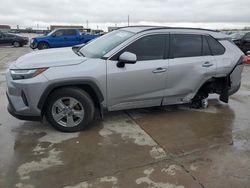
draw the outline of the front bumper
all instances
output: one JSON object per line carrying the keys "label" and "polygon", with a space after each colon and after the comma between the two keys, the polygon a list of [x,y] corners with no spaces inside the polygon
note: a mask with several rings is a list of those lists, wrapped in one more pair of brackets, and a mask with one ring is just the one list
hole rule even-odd
{"label": "front bumper", "polygon": [[31,79],[17,80],[13,80],[11,76],[9,69],[6,74],[7,90],[6,94],[9,102],[8,110],[10,114],[19,119],[24,120],[40,120],[42,119],[42,115],[41,110],[37,106],[40,98],[42,94],[47,86],[48,81],[46,77],[43,76],[43,74],[39,75],[36,77]]}
{"label": "front bumper", "polygon": [[30,41],[30,48],[35,49],[37,48],[38,43],[34,40],[32,41]]}
{"label": "front bumper", "polygon": [[7,109],[10,114],[16,118],[21,120],[36,121],[41,121],[42,119],[42,117],[41,116],[27,115],[21,114],[19,113],[15,110],[11,101],[9,98],[8,94],[6,93],[9,103]]}

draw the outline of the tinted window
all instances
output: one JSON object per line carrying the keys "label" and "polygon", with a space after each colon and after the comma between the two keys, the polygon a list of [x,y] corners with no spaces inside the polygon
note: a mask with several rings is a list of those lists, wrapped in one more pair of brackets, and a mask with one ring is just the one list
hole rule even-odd
{"label": "tinted window", "polygon": [[225,49],[217,40],[210,36],[209,36],[207,37],[206,37],[208,41],[209,45],[213,55],[220,55],[224,54],[225,50]]}
{"label": "tinted window", "polygon": [[64,34],[63,30],[59,30],[55,32],[55,36],[60,37],[58,36],[63,36]]}
{"label": "tinted window", "polygon": [[64,33],[64,35],[69,36],[75,36],[76,34],[76,30],[65,30]]}
{"label": "tinted window", "polygon": [[202,50],[202,55],[205,56],[212,55],[208,44],[207,40],[205,36],[203,36],[202,39],[203,43]]}
{"label": "tinted window", "polygon": [[250,33],[247,33],[244,37],[245,40],[250,40]]}
{"label": "tinted window", "polygon": [[134,42],[122,51],[123,52],[125,51],[133,53],[137,55],[137,59],[138,61],[149,60],[163,59],[164,57],[165,39],[165,35],[149,35],[151,36],[146,36]]}
{"label": "tinted window", "polygon": [[188,57],[201,56],[202,54],[202,38],[200,35],[186,34],[173,34],[171,37],[173,53],[173,58]]}

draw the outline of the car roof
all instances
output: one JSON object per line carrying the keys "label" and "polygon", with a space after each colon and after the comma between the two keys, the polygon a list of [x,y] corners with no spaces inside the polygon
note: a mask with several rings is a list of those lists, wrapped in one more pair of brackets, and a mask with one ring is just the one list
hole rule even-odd
{"label": "car roof", "polygon": [[177,27],[171,27],[153,26],[131,26],[127,27],[124,27],[119,29],[129,31],[135,33],[152,32],[160,32],[158,31],[165,32],[173,32],[188,33],[203,34],[207,34],[213,36],[213,37],[218,39],[229,38],[229,36],[225,34],[215,30],[204,29],[200,28],[195,28]]}

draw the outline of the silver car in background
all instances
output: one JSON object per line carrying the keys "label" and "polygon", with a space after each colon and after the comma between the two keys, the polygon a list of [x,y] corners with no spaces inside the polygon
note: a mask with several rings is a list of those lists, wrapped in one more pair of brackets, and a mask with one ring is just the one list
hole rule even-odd
{"label": "silver car in background", "polygon": [[230,95],[234,94],[240,87],[242,70],[247,58],[236,45],[232,43],[228,36],[215,31],[202,29],[140,26],[136,27],[127,27],[116,30],[105,35],[80,48],[66,48],[54,49],[32,52],[21,57],[11,64],[6,74],[8,88],[7,93],[9,101],[8,111],[15,117],[25,120],[41,120],[44,115],[54,127],[61,131],[69,132],[78,131],[84,128],[93,120],[95,112],[99,112],[103,116],[104,112],[128,109],[177,104],[190,103],[191,107],[198,108],[202,106],[202,101],[207,98],[210,93],[216,93],[220,96],[220,100],[227,103]]}

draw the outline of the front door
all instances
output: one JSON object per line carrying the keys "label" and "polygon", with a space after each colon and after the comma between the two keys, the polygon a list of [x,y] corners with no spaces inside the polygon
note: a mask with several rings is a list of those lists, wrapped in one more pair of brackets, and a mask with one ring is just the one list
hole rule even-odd
{"label": "front door", "polygon": [[48,40],[50,41],[50,45],[52,45],[49,47],[64,47],[66,43],[65,37],[64,30],[56,30],[58,31],[54,31],[56,32],[52,34]]}
{"label": "front door", "polygon": [[[168,62],[166,58],[166,44],[168,40],[168,35],[162,34],[156,34],[152,35],[145,36],[137,40],[122,50],[114,56],[109,60],[107,60],[107,93],[108,109],[112,111],[113,110],[117,110],[133,108],[137,108],[153,106],[157,106],[161,105],[166,85]],[[133,53],[137,55],[137,62],[134,64],[125,64],[125,67],[121,68],[117,67],[117,63],[120,56],[124,51]]]}

